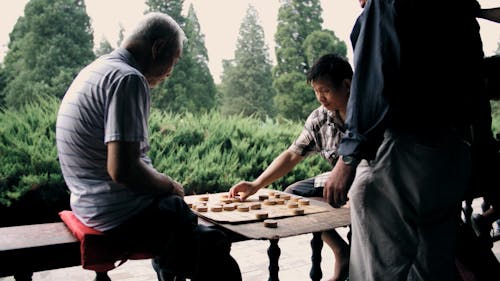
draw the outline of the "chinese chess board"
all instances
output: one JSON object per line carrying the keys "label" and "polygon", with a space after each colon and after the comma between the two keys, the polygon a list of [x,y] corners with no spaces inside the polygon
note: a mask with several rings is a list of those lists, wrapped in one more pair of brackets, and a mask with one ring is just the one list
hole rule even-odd
{"label": "chinese chess board", "polygon": [[286,193],[267,189],[261,189],[255,194],[249,197],[243,202],[238,198],[228,198],[228,193],[221,193],[198,195],[194,195],[185,197],[185,201],[197,215],[216,222],[234,224],[265,220],[266,219],[272,219],[324,212],[329,211],[325,207],[316,205],[307,198]]}

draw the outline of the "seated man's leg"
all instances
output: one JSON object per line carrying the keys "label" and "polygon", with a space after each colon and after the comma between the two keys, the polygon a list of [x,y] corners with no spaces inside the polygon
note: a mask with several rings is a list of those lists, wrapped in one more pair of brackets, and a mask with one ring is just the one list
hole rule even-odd
{"label": "seated man's leg", "polygon": [[[332,250],[335,256],[334,273],[333,277],[329,280],[335,281],[336,280],[345,280],[348,274],[349,266],[349,246],[339,234],[334,230],[322,232],[322,239]],[[299,181],[291,185],[285,189],[285,192],[305,197],[323,197],[323,187],[315,187],[315,178],[310,178],[305,180]]]}
{"label": "seated man's leg", "polygon": [[197,228],[197,234],[199,238],[199,253],[200,261],[198,270],[192,280],[195,281],[209,281],[213,280],[228,281],[237,281],[241,280],[241,273],[238,265],[231,255],[230,256],[231,243],[223,232],[200,224]]}

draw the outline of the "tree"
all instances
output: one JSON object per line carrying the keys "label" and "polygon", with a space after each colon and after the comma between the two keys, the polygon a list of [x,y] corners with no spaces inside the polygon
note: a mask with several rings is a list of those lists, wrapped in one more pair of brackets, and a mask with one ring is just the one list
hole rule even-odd
{"label": "tree", "polygon": [[312,110],[318,106],[313,92],[306,82],[306,74],[310,67],[319,56],[331,52],[335,52],[345,57],[347,50],[346,44],[335,36],[334,32],[329,30],[322,30],[321,26],[323,21],[321,15],[322,11],[319,0],[308,0],[304,1],[294,0],[284,0],[279,10],[277,31],[275,35],[277,64],[273,69],[274,82],[273,86],[276,91],[275,104],[278,115],[290,119],[305,119]]}
{"label": "tree", "polygon": [[222,85],[221,89],[222,99],[222,112],[226,114],[237,114],[242,113],[244,116],[255,115],[261,118],[274,115],[274,110],[273,99],[275,91],[272,87],[272,82],[271,63],[269,58],[268,49],[265,44],[263,27],[258,23],[258,13],[256,9],[250,5],[247,10],[245,17],[240,27],[238,40],[233,60],[225,60],[223,66]]}
{"label": "tree", "polygon": [[194,113],[207,111],[213,108],[215,104],[216,87],[208,68],[208,57],[203,36],[201,32],[200,27],[194,8],[190,6],[187,18],[185,18],[180,14],[184,0],[161,1],[159,0],[148,0],[149,11],[157,11],[166,13],[176,20],[183,29],[188,40],[184,47],[182,56],[175,68],[171,77],[170,77],[159,86],[153,90],[152,96],[153,106],[167,111],[178,112],[188,111]]}
{"label": "tree", "polygon": [[275,38],[276,45],[275,50],[277,60],[277,64],[274,70],[275,76],[279,76],[285,73],[297,71],[303,73],[307,72],[308,68],[307,60],[302,46],[304,41],[308,35],[317,30],[321,30],[321,26],[323,22],[321,15],[322,11],[319,0],[284,0],[278,12],[278,23]]}
{"label": "tree", "polygon": [[313,65],[316,60],[320,57],[326,54],[334,52],[343,57],[346,58],[347,52],[347,45],[337,37],[336,37],[334,32],[330,30],[316,30],[307,36],[303,43],[303,48],[307,61],[308,66]]}
{"label": "tree", "polygon": [[107,39],[103,37],[100,42],[99,47],[96,49],[95,54],[98,57],[109,53],[113,51],[113,48],[110,43]]}
{"label": "tree", "polygon": [[9,49],[5,57],[5,81],[6,85],[3,92],[7,106],[16,107],[32,101],[35,96],[44,95],[62,97],[77,72],[85,65],[94,59],[93,46],[93,37],[89,17],[86,12],[84,1],[66,0],[32,0],[25,5],[24,16],[19,18],[10,35]]}

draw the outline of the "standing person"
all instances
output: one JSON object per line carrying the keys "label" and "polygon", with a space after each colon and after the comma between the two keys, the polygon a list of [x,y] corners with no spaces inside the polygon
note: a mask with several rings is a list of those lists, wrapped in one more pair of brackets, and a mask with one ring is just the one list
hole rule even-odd
{"label": "standing person", "polygon": [[[388,280],[453,280],[456,232],[461,201],[469,179],[470,169],[470,149],[463,139],[472,120],[468,110],[477,100],[475,95],[481,87],[479,69],[483,56],[478,24],[475,18],[477,3],[471,0],[439,1],[427,0],[359,0],[363,10],[354,27],[351,36],[354,49],[354,73],[347,111],[346,133],[339,146],[342,161],[338,161],[325,185],[324,196],[334,207],[346,202],[349,190],[352,234],[349,279],[353,281]],[[354,178],[356,167],[362,158],[370,161],[361,163]]]}
{"label": "standing person", "polygon": [[[228,193],[232,196],[240,195],[242,200],[255,193],[261,188],[267,186],[285,175],[304,159],[312,154],[319,154],[333,166],[338,158],[337,150],[339,142],[345,130],[344,123],[353,72],[349,63],[343,58],[335,54],[328,54],[319,58],[308,72],[307,81],[313,88],[317,99],[321,106],[314,110],[309,116],[300,135],[289,148],[281,153],[258,178],[251,182],[243,181],[233,186]],[[349,261],[349,246],[335,230],[322,233],[322,238],[331,248],[335,257],[334,274],[330,281],[343,280],[347,277]],[[295,183],[286,188],[285,192],[307,197],[322,197],[323,193],[324,174],[315,177],[303,180]]]}
{"label": "standing person", "polygon": [[77,218],[85,225],[115,236],[127,243],[142,243],[153,250],[156,256],[152,261],[159,280],[172,280],[186,276],[194,280],[242,280],[238,266],[229,254],[230,244],[222,233],[197,225],[197,218],[183,200],[184,193],[182,185],[168,176],[155,170],[146,154],[149,149],[148,138],[148,120],[150,108],[150,89],[171,75],[183,49],[184,33],[179,26],[170,16],[160,13],[149,13],[139,23],[130,35],[126,37],[121,47],[109,54],[99,58],[82,70],[75,79],[65,95],[58,113],[56,131],[58,154],[63,175],[71,194],[71,208]]}

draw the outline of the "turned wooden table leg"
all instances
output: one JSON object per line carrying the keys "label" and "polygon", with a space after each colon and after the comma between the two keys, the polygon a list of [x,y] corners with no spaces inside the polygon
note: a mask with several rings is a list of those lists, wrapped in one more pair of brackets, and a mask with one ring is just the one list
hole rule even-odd
{"label": "turned wooden table leg", "polygon": [[279,275],[278,277],[279,267],[279,257],[281,253],[281,251],[278,245],[279,238],[276,239],[270,239],[270,245],[267,251],[269,259],[269,277],[268,281],[279,281]]}
{"label": "turned wooden table leg", "polygon": [[110,277],[108,276],[107,272],[95,272],[96,274],[95,280],[93,281],[111,281]]}
{"label": "turned wooden table leg", "polygon": [[14,277],[14,280],[19,281],[30,281],[32,280],[33,272],[16,272],[13,277]]}
{"label": "turned wooden table leg", "polygon": [[311,258],[312,264],[311,268],[310,273],[309,275],[312,281],[317,281],[321,280],[322,276],[321,263],[322,258],[321,255],[323,244],[323,242],[321,236],[322,232],[315,232],[314,234],[313,232],[313,237],[310,243],[312,252]]}

